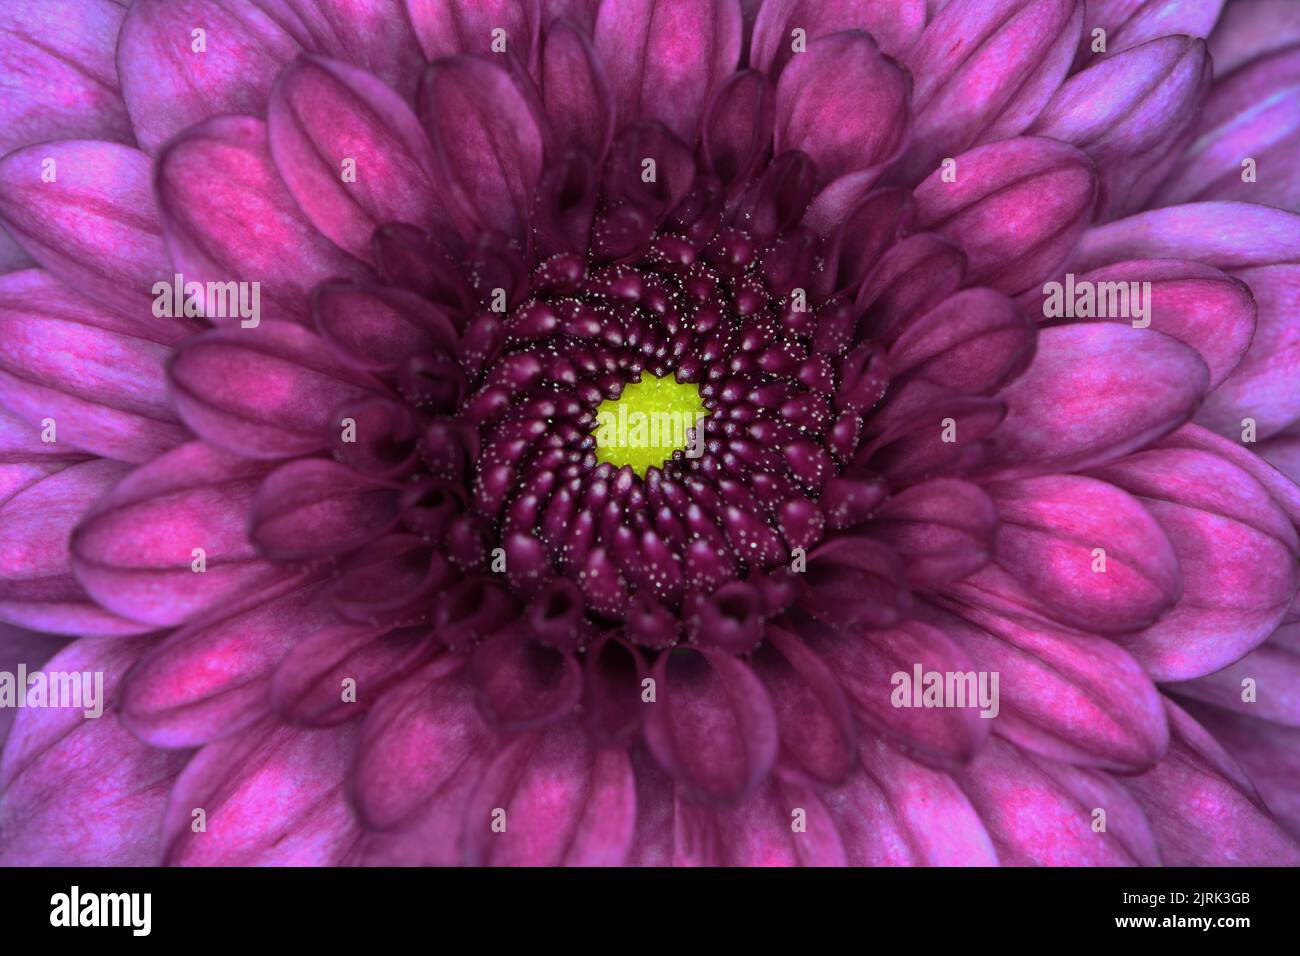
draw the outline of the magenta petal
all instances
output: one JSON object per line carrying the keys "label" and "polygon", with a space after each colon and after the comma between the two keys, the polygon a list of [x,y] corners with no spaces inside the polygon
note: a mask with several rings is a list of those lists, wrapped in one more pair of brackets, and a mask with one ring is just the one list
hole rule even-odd
{"label": "magenta petal", "polygon": [[454,658],[438,659],[385,694],[365,717],[352,786],[358,813],[369,830],[388,830],[437,804],[440,816],[452,826],[438,838],[444,849],[446,862],[456,862],[458,840],[463,820],[463,804],[486,759],[490,737],[475,705],[472,684],[452,669]]}
{"label": "magenta petal", "polygon": [[[416,36],[426,58],[432,60],[463,53],[500,57],[504,54],[516,56],[526,64],[531,64],[537,41],[541,17],[541,0],[404,0]],[[494,33],[497,28],[504,31],[505,50],[493,50]]]}
{"label": "magenta petal", "polygon": [[953,0],[933,17],[905,62],[916,83],[912,102],[916,113],[914,140],[902,162],[906,176],[914,181],[931,172],[942,158],[951,157],[972,147],[1022,133],[1060,85],[1074,57],[1083,18],[1083,4],[1077,0]]}
{"label": "magenta petal", "polygon": [[421,84],[418,113],[434,146],[437,175],[450,189],[444,200],[466,239],[484,227],[497,229],[522,240],[541,172],[544,138],[544,120],[507,72],[486,61],[466,56],[456,56],[436,61],[427,70]]}
{"label": "magenta petal", "polygon": [[781,75],[776,89],[774,151],[779,154],[787,150],[802,150],[816,162],[819,186],[825,186],[849,174],[857,174],[854,183],[867,186],[894,157],[904,142],[909,118],[908,103],[910,82],[906,74],[882,52],[868,34],[853,31],[834,34],[809,42],[807,52],[796,57]]}
{"label": "magenta petal", "polygon": [[275,84],[268,109],[269,143],[278,171],[297,203],[320,232],[359,259],[371,262],[371,239],[378,225],[398,221],[431,228],[446,220],[435,184],[431,146],[415,115],[403,99],[371,74],[336,61],[304,57],[284,71]]}
{"label": "magenta petal", "polygon": [[1124,781],[1150,820],[1165,864],[1176,866],[1294,866],[1300,864],[1300,848],[1267,813],[1250,783],[1217,742],[1179,708],[1167,703],[1172,736],[1169,756],[1150,772]]}
{"label": "magenta petal", "polygon": [[1062,621],[1097,632],[1109,633],[1133,630],[1150,625],[1176,602],[1183,592],[1178,557],[1165,531],[1141,502],[1109,484],[1080,476],[1055,475],[991,484],[988,489],[997,507],[1000,525],[995,552],[995,564],[1021,582]]}
{"label": "magenta petal", "polygon": [[120,92],[114,54],[118,32],[125,14],[122,6],[108,0],[49,0],[39,4],[8,4],[0,13],[0,62],[6,66],[5,94],[0,103],[0,155],[26,144],[81,137],[131,143],[135,140]]}
{"label": "magenta petal", "polygon": [[232,328],[205,333],[188,341],[173,358],[169,373],[178,412],[189,427],[211,444],[253,458],[287,458],[325,449],[340,435],[348,408],[384,389],[379,382],[339,366],[312,332],[289,323],[270,323],[255,329]]}
{"label": "magenta petal", "polygon": [[709,800],[736,800],[753,791],[771,767],[778,749],[778,725],[767,691],[747,664],[724,653],[685,647],[660,655],[653,672],[657,688],[655,702],[646,703],[645,739],[653,755],[686,790]]}
{"label": "magenta petal", "polygon": [[1165,530],[1177,554],[1184,587],[1183,597],[1160,622],[1123,642],[1151,674],[1158,680],[1183,680],[1215,671],[1239,658],[1266,639],[1280,623],[1300,584],[1300,570],[1296,561],[1298,542],[1293,524],[1262,485],[1244,469],[1215,454],[1181,447],[1142,452],[1099,469],[1094,473],[1140,497],[1148,511]]}
{"label": "magenta petal", "polygon": [[83,513],[129,470],[123,465],[103,459],[70,465],[31,483],[0,505],[0,619],[43,631],[80,636],[133,634],[149,629],[97,605],[74,578],[69,549],[70,534]]}
{"label": "magenta petal", "polygon": [[368,478],[332,461],[319,459],[306,459],[283,465],[266,478],[257,494],[250,515],[250,536],[264,554],[275,560],[308,560],[355,549],[390,530],[397,521],[400,486],[391,482]]}
{"label": "magenta petal", "polygon": [[613,134],[614,116],[612,98],[601,64],[590,38],[571,22],[562,20],[552,24],[547,31],[541,62],[541,89],[545,111],[557,143],[563,147],[581,149],[598,162],[603,159]]}
{"label": "magenta petal", "polygon": [[1201,202],[1148,211],[1094,228],[1085,233],[1069,262],[1075,273],[1127,259],[1170,258],[1193,260],[1228,271],[1287,262],[1300,262],[1300,215],[1265,206],[1239,202]]}
{"label": "magenta petal", "polygon": [[[1198,121],[1196,139],[1156,196],[1157,204],[1164,205],[1206,199],[1235,200],[1296,209],[1300,202],[1300,177],[1292,162],[1300,140],[1300,44],[1257,60],[1222,78],[1210,93]],[[1243,162],[1253,159],[1255,176],[1246,182]]]}
{"label": "magenta petal", "polygon": [[344,282],[325,282],[313,291],[313,313],[317,329],[336,361],[375,373],[393,371],[408,357],[432,352],[455,354],[458,347],[456,331],[443,311],[422,296],[389,286]]}
{"label": "magenta petal", "polygon": [[[51,658],[70,642],[67,638],[57,635],[36,632],[0,623],[0,670],[15,673],[20,662],[28,667],[29,672],[41,667]],[[0,708],[0,753],[2,751],[18,712],[17,708]]]}
{"label": "magenta petal", "polygon": [[[344,789],[358,737],[355,727],[309,731],[265,721],[229,739],[208,744],[196,753],[175,782],[162,823],[165,864],[195,866],[317,866],[337,864],[351,850],[360,833]],[[194,810],[204,810],[206,830],[194,828]]]}
{"label": "magenta petal", "polygon": [[314,728],[331,726],[362,717],[401,676],[434,656],[438,647],[426,629],[391,630],[387,624],[374,624],[361,631],[347,623],[316,632],[294,646],[276,668],[270,688],[272,707],[287,723]]}
{"label": "magenta petal", "polygon": [[[271,161],[266,124],[252,117],[223,116],[191,128],[168,145],[158,157],[155,173],[166,241],[174,265],[187,282],[220,283],[239,281],[260,283],[261,319],[286,317],[305,322],[310,288],[321,280],[334,277],[364,278],[366,268],[321,236],[294,202]],[[205,301],[205,314],[222,315],[216,302]],[[256,232],[246,228],[251,221],[262,224]]]}
{"label": "magenta petal", "polygon": [[1193,701],[1188,704],[1188,712],[1230,751],[1245,771],[1275,817],[1286,826],[1292,836],[1300,839],[1300,793],[1293,784],[1300,772],[1300,729],[1288,727],[1203,705]]}
{"label": "magenta petal", "polygon": [[742,45],[742,12],[738,0],[682,0],[671,7],[649,0],[608,0],[602,3],[595,26],[594,39],[609,81],[620,127],[637,120],[662,121],[677,137],[694,144],[700,115],[712,91],[737,67]]}
{"label": "magenta petal", "polygon": [[1170,168],[1187,161],[1178,159],[1178,146],[1189,133],[1214,72],[1203,41],[1185,36],[1166,36],[1103,59],[1067,80],[1051,99],[1028,132],[1074,144],[1090,156],[1099,167],[1104,208],[1112,211],[1130,209],[1168,178]]}
{"label": "magenta petal", "polygon": [[872,517],[871,533],[894,549],[902,557],[908,584],[917,589],[934,589],[978,571],[991,557],[998,519],[992,500],[978,485],[953,479],[940,478],[911,486],[889,499]]}
{"label": "magenta petal", "polygon": [[[1152,329],[1172,336],[1196,349],[1210,372],[1210,389],[1216,388],[1240,362],[1255,335],[1256,304],[1250,288],[1246,283],[1215,268],[1188,261],[1168,259],[1164,260],[1133,260],[1115,263],[1077,276],[1074,280],[1076,290],[1091,282],[1100,292],[1104,283],[1151,283],[1146,315]],[[1051,292],[1036,287],[1024,293],[1019,300],[1034,316],[1048,317]],[[1108,314],[1096,318],[1132,325],[1132,317]],[[1064,284],[1065,276],[1058,276],[1054,281]]]}
{"label": "magenta petal", "polygon": [[766,636],[772,647],[760,649],[754,658],[754,668],[768,690],[777,719],[780,735],[779,765],[788,773],[800,774],[816,783],[834,785],[844,780],[857,763],[857,736],[847,697],[827,664],[792,633],[769,626]]}
{"label": "magenta petal", "polygon": [[892,380],[919,378],[971,395],[991,392],[1005,381],[1021,372],[1034,355],[1036,327],[1016,303],[1002,294],[989,289],[975,288],[961,291],[911,323],[889,350],[888,359]]}
{"label": "magenta petal", "polygon": [[288,8],[279,21],[306,51],[354,66],[374,75],[409,101],[413,100],[421,72],[426,64],[410,21],[405,0],[351,0],[343,5],[331,0],[270,0]]}
{"label": "magenta petal", "polygon": [[580,701],[583,688],[581,664],[573,654],[557,651],[535,642],[510,628],[489,637],[478,646],[474,655],[474,669],[480,692],[480,705],[490,725],[510,731],[530,729],[557,721],[571,712]]}
{"label": "magenta petal", "polygon": [[894,676],[902,672],[910,679],[918,666],[927,671],[962,673],[973,670],[970,660],[960,646],[936,628],[912,619],[887,630],[838,631],[827,628],[803,626],[800,634],[839,678],[860,721],[899,745],[917,759],[939,767],[952,767],[970,760],[988,737],[991,721],[981,718],[977,701],[966,707],[931,708],[894,706],[893,697],[898,687]]}
{"label": "magenta petal", "polygon": [[[188,325],[181,319],[156,319],[150,308],[154,281],[171,276],[151,189],[149,156],[113,142],[66,141],[29,147],[10,154],[0,161],[0,219],[28,253],[62,281],[90,297],[130,313],[138,327],[179,340]],[[47,162],[54,162],[55,181],[46,181]]]}
{"label": "magenta petal", "polygon": [[1234,439],[1241,439],[1248,419],[1254,422],[1256,439],[1268,437],[1292,426],[1300,417],[1300,390],[1294,386],[1300,373],[1300,322],[1295,321],[1300,304],[1300,265],[1276,265],[1243,270],[1237,274],[1253,292],[1258,310],[1255,334],[1245,355],[1225,381],[1209,395],[1198,416],[1200,423]]}
{"label": "magenta petal", "polygon": [[321,599],[321,587],[290,582],[260,592],[244,603],[189,624],[154,646],[128,676],[122,697],[122,719],[134,735],[156,747],[182,748],[195,746],[240,733],[270,712],[269,686],[274,667],[294,643],[335,622],[334,610]]}
{"label": "magenta petal", "polygon": [[717,91],[709,105],[701,125],[701,153],[724,186],[732,191],[746,186],[758,171],[771,144],[774,119],[774,89],[766,75],[752,70],[736,72]]}
{"label": "magenta petal", "polygon": [[[465,828],[467,862],[471,865],[520,866],[615,866],[623,863],[632,842],[636,816],[635,779],[625,749],[597,749],[574,721],[539,734],[517,737],[500,751],[487,768],[466,808]],[[504,822],[504,831],[494,830],[496,821]]]}
{"label": "magenta petal", "polygon": [[795,57],[792,30],[803,29],[805,42],[840,31],[860,29],[870,33],[885,53],[896,59],[904,58],[921,33],[926,21],[926,3],[922,0],[837,0],[833,2],[818,0],[767,0],[759,8],[750,45],[749,66],[777,77],[787,63]]}
{"label": "magenta petal", "polygon": [[102,673],[105,710],[99,718],[87,718],[80,708],[41,708],[20,710],[0,761],[0,866],[157,866],[161,857],[157,825],[174,778],[185,763],[186,755],[161,751],[140,743],[119,722],[114,712],[123,674],[149,645],[149,638],[85,638],[68,646],[45,665],[45,671]]}
{"label": "magenta petal", "polygon": [[1150,330],[1101,321],[1048,328],[1040,332],[1036,359],[1025,374],[998,395],[1008,405],[1007,419],[994,435],[994,458],[1010,471],[1059,469],[1073,470],[1101,463],[1147,445],[1187,421],[1199,405],[1208,388],[1208,370],[1196,352],[1172,337]]}
{"label": "magenta petal", "polygon": [[104,607],[126,617],[158,627],[179,625],[257,585],[269,584],[284,573],[259,558],[247,534],[247,511],[268,467],[196,442],[186,444],[133,471],[85,512],[71,540],[73,569],[82,585]]}
{"label": "magenta petal", "polygon": [[981,818],[950,775],[910,760],[879,739],[865,740],[861,748],[862,768],[846,785],[822,795],[837,821],[850,866],[930,865],[935,866],[995,866],[999,859]]}
{"label": "magenta petal", "polygon": [[835,817],[822,800],[820,790],[772,778],[742,804],[731,807],[706,808],[678,800],[676,804],[674,861],[675,865],[745,867],[805,866],[818,867],[846,865],[846,856]]}
{"label": "magenta petal", "polygon": [[[122,89],[137,139],[145,150],[153,152],[180,130],[219,114],[237,113],[262,114],[275,76],[300,50],[299,44],[276,20],[253,4],[220,5],[204,0],[138,0],[128,12],[118,41],[117,60]],[[195,51],[200,42],[193,31],[203,29],[203,52]]]}
{"label": "magenta petal", "polygon": [[1091,220],[1098,193],[1097,175],[1091,161],[1074,147],[1051,140],[1028,137],[1001,141],[955,156],[955,182],[944,182],[944,170],[937,170],[915,189],[918,229],[938,232],[959,243],[968,256],[968,280],[1014,294],[1034,285],[1063,262]]}
{"label": "magenta petal", "polygon": [[1106,792],[1100,776],[1093,778],[1094,787],[1080,788],[1078,775],[1064,774],[1049,761],[1026,754],[1013,745],[994,738],[971,766],[955,776],[987,827],[1003,866],[1123,866],[1151,864],[1157,861],[1145,855],[1136,857],[1130,848],[1149,847],[1149,841],[1134,840],[1130,833],[1142,830],[1142,824],[1126,820],[1113,830],[1097,832],[1092,829],[1095,808],[1123,817],[1128,813],[1140,813],[1131,801],[1112,800],[1098,804],[1094,798]]}
{"label": "magenta petal", "polygon": [[957,244],[934,234],[919,234],[902,239],[888,250],[863,282],[856,301],[857,307],[865,312],[864,324],[881,341],[890,342],[913,320],[931,309],[958,290],[962,284],[966,263],[965,254]]}
{"label": "magenta petal", "polygon": [[1209,45],[1217,74],[1224,76],[1248,61],[1300,41],[1300,11],[1291,0],[1236,0],[1225,8],[1209,36]]}
{"label": "magenta petal", "polygon": [[134,463],[147,460],[184,440],[185,431],[176,420],[166,392],[164,363],[170,351],[160,344],[113,330],[122,319],[105,321],[102,308],[38,270],[28,270],[0,277],[0,335],[6,346],[0,357],[0,405],[39,434],[53,421],[55,442],[107,457]]}
{"label": "magenta petal", "polygon": [[[1165,689],[1170,693],[1206,703],[1250,717],[1300,729],[1300,653],[1281,642],[1268,641],[1234,663],[1214,673],[1186,682],[1167,684]],[[1254,682],[1255,694],[1249,699],[1244,699],[1248,680]]]}
{"label": "magenta petal", "polygon": [[1150,768],[1164,753],[1169,739],[1162,700],[1151,679],[1132,656],[1109,640],[1021,615],[1006,615],[968,604],[950,606],[961,619],[937,615],[931,621],[960,643],[979,670],[999,673],[999,709],[995,725],[997,733],[1027,751],[1075,765],[1092,766],[1123,772],[1137,772]]}
{"label": "magenta petal", "polygon": [[[1202,39],[1209,36],[1224,5],[1224,0],[1093,0],[1087,4],[1086,31],[1081,43],[1081,50],[1091,52],[1091,29],[1104,28],[1107,38],[1105,55],[1110,56],[1157,38],[1178,35]],[[1215,72],[1221,74],[1225,71],[1215,55]]]}

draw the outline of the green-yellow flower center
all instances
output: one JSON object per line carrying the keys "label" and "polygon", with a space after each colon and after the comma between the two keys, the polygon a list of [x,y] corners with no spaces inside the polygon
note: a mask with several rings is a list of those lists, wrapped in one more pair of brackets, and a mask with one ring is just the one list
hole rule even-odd
{"label": "green-yellow flower center", "polygon": [[688,457],[699,457],[703,449],[703,420],[708,415],[695,384],[677,382],[672,376],[658,377],[647,373],[637,382],[626,385],[617,399],[606,399],[597,407],[595,432],[597,460],[619,467],[629,465],[643,478],[652,467],[660,467],[680,450]]}

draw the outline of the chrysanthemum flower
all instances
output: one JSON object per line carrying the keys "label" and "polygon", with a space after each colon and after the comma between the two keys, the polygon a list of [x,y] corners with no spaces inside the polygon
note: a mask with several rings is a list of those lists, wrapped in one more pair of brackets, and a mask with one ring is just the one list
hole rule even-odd
{"label": "chrysanthemum flower", "polygon": [[[0,518],[0,659],[54,672],[103,672],[110,706],[101,720],[60,708],[18,710],[0,762],[0,863],[1007,864],[1296,863],[1300,829],[1296,611],[1300,457],[1300,175],[1300,19],[1291,3],[1038,0],[604,0],[349,0],[53,0],[6,7],[0,27],[3,74],[0,318],[5,503]],[[701,431],[638,446],[598,422],[704,411]],[[994,691],[992,701],[928,700],[929,675]],[[1134,296],[1121,313],[1073,297],[1083,287]]]}

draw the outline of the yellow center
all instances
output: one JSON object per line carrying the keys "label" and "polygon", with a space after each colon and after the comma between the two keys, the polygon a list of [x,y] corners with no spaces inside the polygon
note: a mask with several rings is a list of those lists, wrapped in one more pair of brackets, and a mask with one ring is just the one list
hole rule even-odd
{"label": "yellow center", "polygon": [[698,457],[703,447],[702,420],[707,413],[695,384],[678,382],[671,376],[660,377],[645,373],[639,382],[626,385],[617,399],[607,399],[598,406],[595,432],[597,460],[619,467],[629,465],[643,478],[651,467],[661,467],[679,449],[689,457]]}

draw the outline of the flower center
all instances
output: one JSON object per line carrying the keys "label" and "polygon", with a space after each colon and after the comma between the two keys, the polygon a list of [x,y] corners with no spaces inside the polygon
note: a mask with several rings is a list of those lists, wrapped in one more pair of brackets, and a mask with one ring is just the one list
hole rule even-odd
{"label": "flower center", "polygon": [[650,469],[660,467],[680,451],[688,459],[700,458],[703,452],[703,420],[708,415],[695,384],[676,381],[673,377],[644,374],[641,379],[626,386],[617,399],[606,399],[597,407],[595,436],[597,461],[610,463],[617,468],[630,465],[639,476],[645,477]]}

